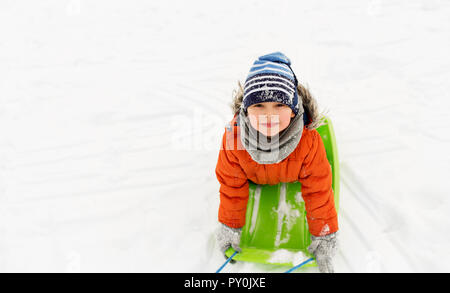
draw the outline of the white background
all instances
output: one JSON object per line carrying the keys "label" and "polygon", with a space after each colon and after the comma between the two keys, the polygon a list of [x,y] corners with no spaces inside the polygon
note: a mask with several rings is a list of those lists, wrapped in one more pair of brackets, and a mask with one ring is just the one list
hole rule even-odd
{"label": "white background", "polygon": [[[0,4],[0,272],[214,272],[224,261],[215,244],[219,185],[214,172],[224,126],[232,117],[229,105],[238,80],[243,81],[254,60],[261,55],[279,50],[288,56],[300,81],[310,88],[320,107],[334,122],[341,167],[340,249],[335,261],[336,272],[450,272],[449,233],[450,113],[450,2],[442,0],[402,1],[373,0],[365,1],[86,1],[22,1],[2,0]],[[278,272],[286,270],[275,266],[238,263],[224,268],[229,272]],[[309,268],[302,272],[317,272],[317,268]]]}

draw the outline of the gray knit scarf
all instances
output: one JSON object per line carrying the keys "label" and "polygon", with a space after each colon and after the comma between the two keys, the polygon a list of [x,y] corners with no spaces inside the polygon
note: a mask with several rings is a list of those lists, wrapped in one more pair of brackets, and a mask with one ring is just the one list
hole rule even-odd
{"label": "gray knit scarf", "polygon": [[288,127],[280,132],[279,134],[269,137],[264,135],[251,126],[250,121],[243,109],[241,109],[238,116],[240,125],[241,141],[243,145],[254,161],[260,164],[274,164],[280,162],[290,155],[297,146],[301,138],[304,124],[303,117],[303,109],[300,109],[299,113],[292,119]]}

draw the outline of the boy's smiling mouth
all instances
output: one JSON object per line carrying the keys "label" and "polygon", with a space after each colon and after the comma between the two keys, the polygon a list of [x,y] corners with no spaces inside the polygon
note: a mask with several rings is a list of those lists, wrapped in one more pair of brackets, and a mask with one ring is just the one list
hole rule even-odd
{"label": "boy's smiling mouth", "polygon": [[275,127],[275,126],[279,125],[279,123],[275,123],[273,122],[271,123],[261,123],[262,126],[269,128]]}

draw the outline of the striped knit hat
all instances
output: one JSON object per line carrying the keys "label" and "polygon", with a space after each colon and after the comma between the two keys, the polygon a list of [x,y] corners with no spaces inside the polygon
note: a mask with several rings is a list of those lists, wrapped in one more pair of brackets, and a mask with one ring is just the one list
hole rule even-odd
{"label": "striped knit hat", "polygon": [[264,102],[278,102],[289,106],[296,115],[299,111],[297,88],[298,81],[293,71],[290,66],[291,62],[282,52],[276,52],[259,57],[255,62],[254,62],[245,82],[244,89],[244,95],[242,105],[242,107],[246,113],[248,107],[254,104]]}

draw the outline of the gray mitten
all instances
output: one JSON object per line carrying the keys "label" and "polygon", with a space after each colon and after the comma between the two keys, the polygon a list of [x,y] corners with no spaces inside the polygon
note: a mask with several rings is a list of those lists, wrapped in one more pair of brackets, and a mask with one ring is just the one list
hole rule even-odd
{"label": "gray mitten", "polygon": [[[240,228],[232,228],[220,222],[220,226],[217,235],[217,239],[221,252],[225,254],[225,252],[230,246],[236,251],[240,252],[242,251],[240,247],[239,247],[242,229]],[[226,260],[228,257],[225,256]]]}
{"label": "gray mitten", "polygon": [[337,250],[338,245],[337,238],[337,232],[326,235],[318,237],[311,235],[311,239],[312,241],[308,249],[309,252],[314,255],[320,271],[322,273],[334,273],[334,269],[332,263],[332,259],[335,255]]}

